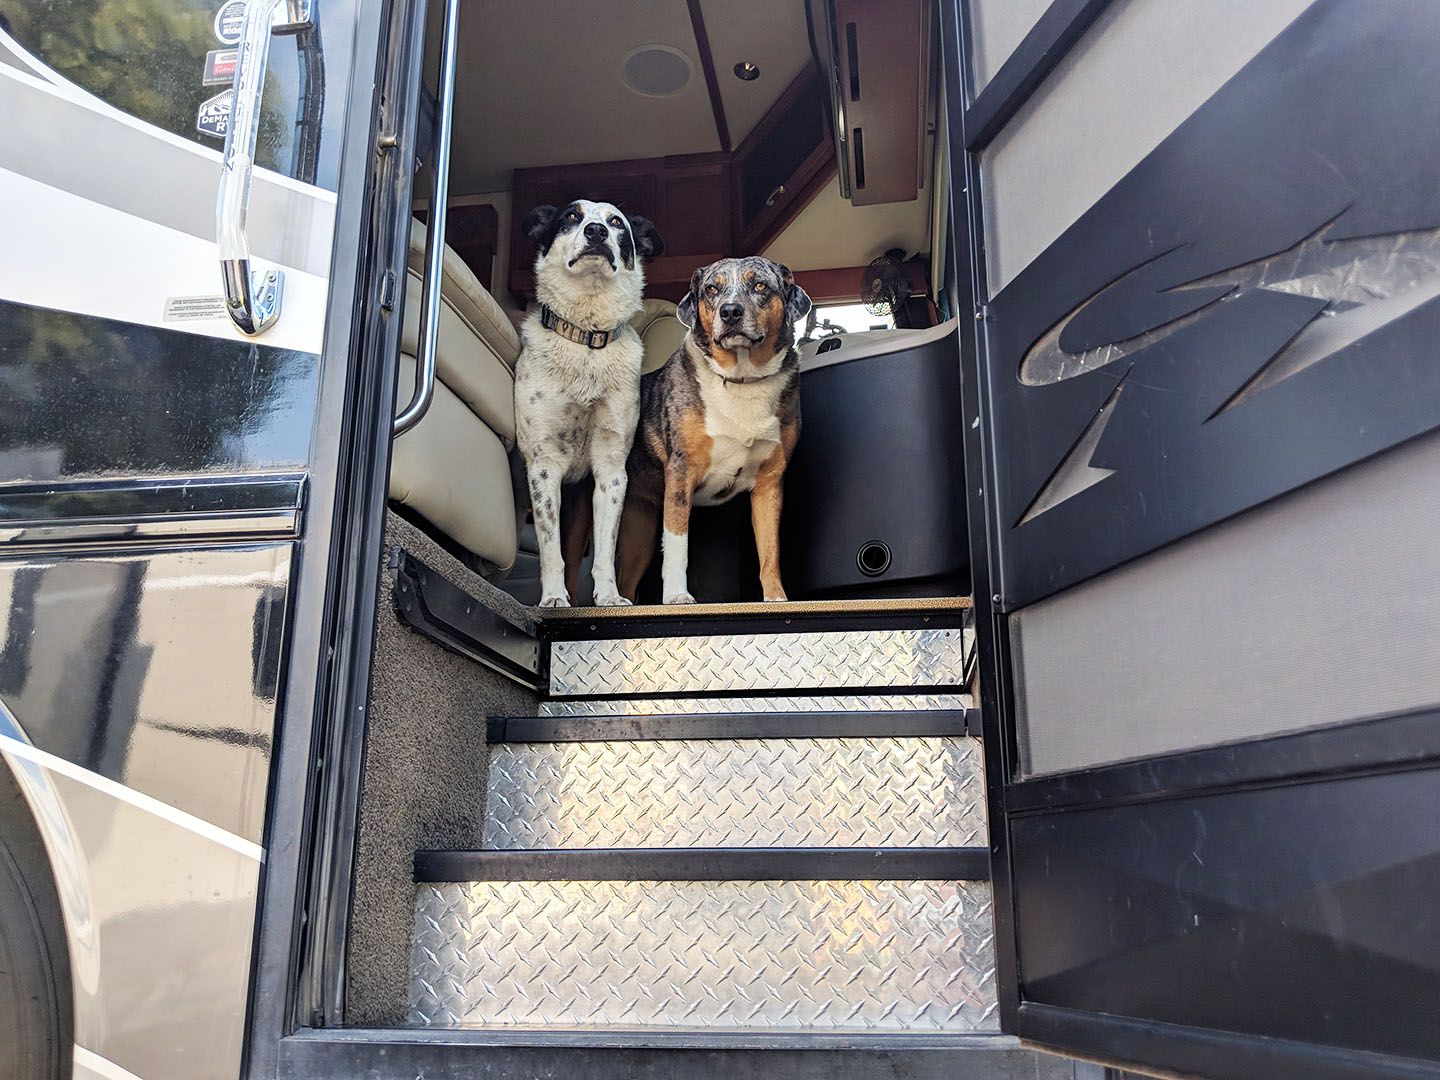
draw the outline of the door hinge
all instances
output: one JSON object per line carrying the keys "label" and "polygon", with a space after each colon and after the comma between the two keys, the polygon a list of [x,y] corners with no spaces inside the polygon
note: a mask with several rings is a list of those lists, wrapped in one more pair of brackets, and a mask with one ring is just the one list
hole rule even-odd
{"label": "door hinge", "polygon": [[386,271],[382,279],[380,295],[380,306],[383,311],[390,312],[394,310],[397,279],[394,271]]}

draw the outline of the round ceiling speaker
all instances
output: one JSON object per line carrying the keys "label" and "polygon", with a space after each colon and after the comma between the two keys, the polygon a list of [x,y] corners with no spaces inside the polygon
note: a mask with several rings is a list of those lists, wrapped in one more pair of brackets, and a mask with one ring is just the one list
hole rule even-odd
{"label": "round ceiling speaker", "polygon": [[630,89],[645,96],[664,97],[676,94],[689,84],[693,76],[693,66],[689,57],[678,49],[667,45],[653,44],[641,46],[631,51],[625,58],[622,65],[623,80]]}

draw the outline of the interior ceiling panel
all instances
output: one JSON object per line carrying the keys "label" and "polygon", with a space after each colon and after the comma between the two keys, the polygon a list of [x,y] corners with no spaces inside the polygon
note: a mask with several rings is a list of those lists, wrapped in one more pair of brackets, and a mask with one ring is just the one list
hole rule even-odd
{"label": "interior ceiling panel", "polygon": [[[702,0],[701,9],[711,48],[732,144],[738,146],[792,81],[811,63],[803,0]],[[746,83],[733,73],[736,63],[748,61],[759,67],[760,77]]]}
{"label": "interior ceiling panel", "polygon": [[832,180],[764,252],[766,257],[784,263],[795,270],[805,270],[865,265],[891,247],[903,248],[909,256],[929,249],[929,191],[922,191],[919,200],[855,207],[839,194],[838,181]]}
{"label": "interior ceiling panel", "polygon": [[[700,59],[685,0],[630,0],[622,5],[589,0],[482,0],[462,6],[456,123],[453,139],[452,190],[457,194],[509,189],[511,171],[517,168],[715,151],[720,149]],[[633,91],[622,79],[622,66],[633,49],[646,44],[666,45],[685,54],[694,69],[689,83],[671,97],[649,97]],[[720,5],[707,27],[713,40],[724,22],[726,38],[767,37],[777,14],[765,0],[732,0],[733,17]],[[762,100],[753,113],[755,120],[787,84],[770,78],[762,66]],[[797,0],[774,8],[795,6],[800,26],[799,49],[807,51],[802,7]],[[722,76],[738,86],[745,86],[725,67]],[[747,58],[761,64],[768,54],[758,52]],[[796,20],[785,16],[779,22],[788,27]]]}

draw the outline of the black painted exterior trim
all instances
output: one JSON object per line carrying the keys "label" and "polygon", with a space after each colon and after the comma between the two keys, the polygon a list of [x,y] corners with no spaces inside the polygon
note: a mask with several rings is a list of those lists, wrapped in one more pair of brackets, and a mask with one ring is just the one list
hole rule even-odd
{"label": "black painted exterior trim", "polygon": [[[566,743],[570,742],[729,739],[790,739],[904,737],[961,737],[970,732],[970,710],[903,710],[864,712],[778,712],[588,716],[490,717],[487,723],[487,743]],[[974,734],[979,735],[979,713],[974,716]]]}
{"label": "black painted exterior trim", "polygon": [[1036,1054],[1020,1047],[1013,1037],[998,1035],[885,1035],[877,1033],[836,1034],[823,1032],[768,1033],[547,1030],[542,1032],[446,1029],[301,1030],[281,1043],[278,1076],[284,1080],[350,1080],[362,1076],[423,1076],[430,1080],[530,1080],[541,1075],[595,1080],[676,1077],[722,1077],[744,1080],[949,1080],[981,1075],[992,1080],[1034,1080]]}
{"label": "black painted exterior trim", "polygon": [[277,511],[300,510],[306,475],[297,472],[271,474],[183,475],[102,480],[71,480],[0,487],[0,522],[9,524],[108,519],[132,519],[158,516]]}
{"label": "black painted exterior trim", "polygon": [[[348,88],[319,396],[307,496],[307,518],[295,566],[291,638],[272,777],[265,872],[261,880],[248,1041],[242,1076],[267,1080],[278,1074],[282,1039],[301,1026],[342,1021],[345,936],[355,818],[341,813],[346,787],[358,791],[378,576],[388,456],[375,453],[387,440],[393,413],[398,344],[388,354],[383,343],[362,351],[359,344],[382,323],[380,257],[369,239],[378,203],[409,207],[412,170],[392,167],[397,154],[413,153],[415,93],[409,94],[408,140],[392,155],[375,154],[375,133],[380,120],[380,87],[408,55],[416,68],[423,31],[423,5],[362,0],[358,5]],[[394,86],[419,85],[419,77],[396,80]],[[395,233],[409,221],[396,211]],[[389,95],[392,108],[406,107]]]}
{"label": "black painted exterior trim", "polygon": [[1270,1038],[1219,1032],[1028,1003],[1019,1008],[1018,1027],[1020,1038],[1058,1053],[1090,1055],[1108,1061],[1120,1061],[1143,1068],[1161,1070],[1163,1075],[1191,1075],[1212,1080],[1247,1080],[1254,1077],[1293,1077],[1308,1080],[1416,1080],[1435,1077],[1435,1063]]}
{"label": "black painted exterior trim", "polygon": [[988,879],[988,860],[985,848],[696,848],[552,849],[443,851],[423,850],[415,853],[415,881],[425,883],[477,881],[611,881],[914,880],[975,881]]}
{"label": "black painted exterior trim", "polygon": [[[973,153],[982,151],[1039,87],[1109,4],[1111,0],[1054,0],[1011,55],[965,111],[965,149]],[[965,87],[973,85],[967,78]]]}
{"label": "black painted exterior trim", "polygon": [[1082,805],[1088,807],[1188,796],[1209,791],[1232,791],[1263,785],[1413,768],[1440,760],[1440,711],[1426,710],[1328,728],[1221,746],[1012,784],[1007,793],[1007,809],[1012,813],[1047,811]]}
{"label": "black painted exterior trim", "polygon": [[988,814],[997,1000],[1002,1030],[1014,1032],[1020,1003],[1018,957],[1008,819],[1005,815],[1004,789],[1017,757],[1003,718],[1014,705],[1009,684],[1008,637],[995,588],[998,583],[993,560],[999,530],[987,491],[994,483],[986,450],[993,438],[989,410],[981,407],[989,398],[985,299],[988,295],[978,155],[967,151],[969,114],[959,88],[971,87],[970,0],[939,0],[940,34],[946,86],[952,89],[946,101],[952,175],[950,187],[954,283],[950,307],[964,325],[972,325],[975,331],[959,333],[967,509],[980,709]]}
{"label": "black painted exterior trim", "polygon": [[394,600],[400,621],[450,651],[476,661],[531,689],[540,689],[548,685],[547,650],[543,650],[534,634],[509,622],[411,554],[401,549],[397,554]]}
{"label": "black painted exterior trim", "polygon": [[837,610],[822,613],[728,614],[692,616],[668,615],[608,616],[601,621],[572,617],[537,619],[537,630],[546,641],[562,641],[644,637],[648,638],[797,632],[872,631],[957,628],[969,625],[971,608],[954,607],[949,609],[863,611],[859,610]]}

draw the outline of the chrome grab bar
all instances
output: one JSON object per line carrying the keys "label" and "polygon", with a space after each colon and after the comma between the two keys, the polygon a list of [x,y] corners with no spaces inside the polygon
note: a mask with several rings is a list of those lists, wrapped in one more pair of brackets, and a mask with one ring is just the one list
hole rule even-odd
{"label": "chrome grab bar", "polygon": [[397,437],[414,427],[427,412],[434,397],[435,386],[447,210],[460,0],[445,0],[442,49],[438,77],[438,96],[435,121],[435,155],[432,168],[433,191],[426,232],[425,262],[416,382],[411,401],[393,421],[393,437]]}
{"label": "chrome grab bar", "polygon": [[283,292],[283,272],[273,269],[267,271],[251,270],[246,227],[261,100],[272,33],[296,33],[312,26],[312,0],[248,0],[243,18],[232,90],[231,109],[222,159],[216,206],[216,238],[227,310],[235,326],[247,335],[258,335],[279,317]]}

